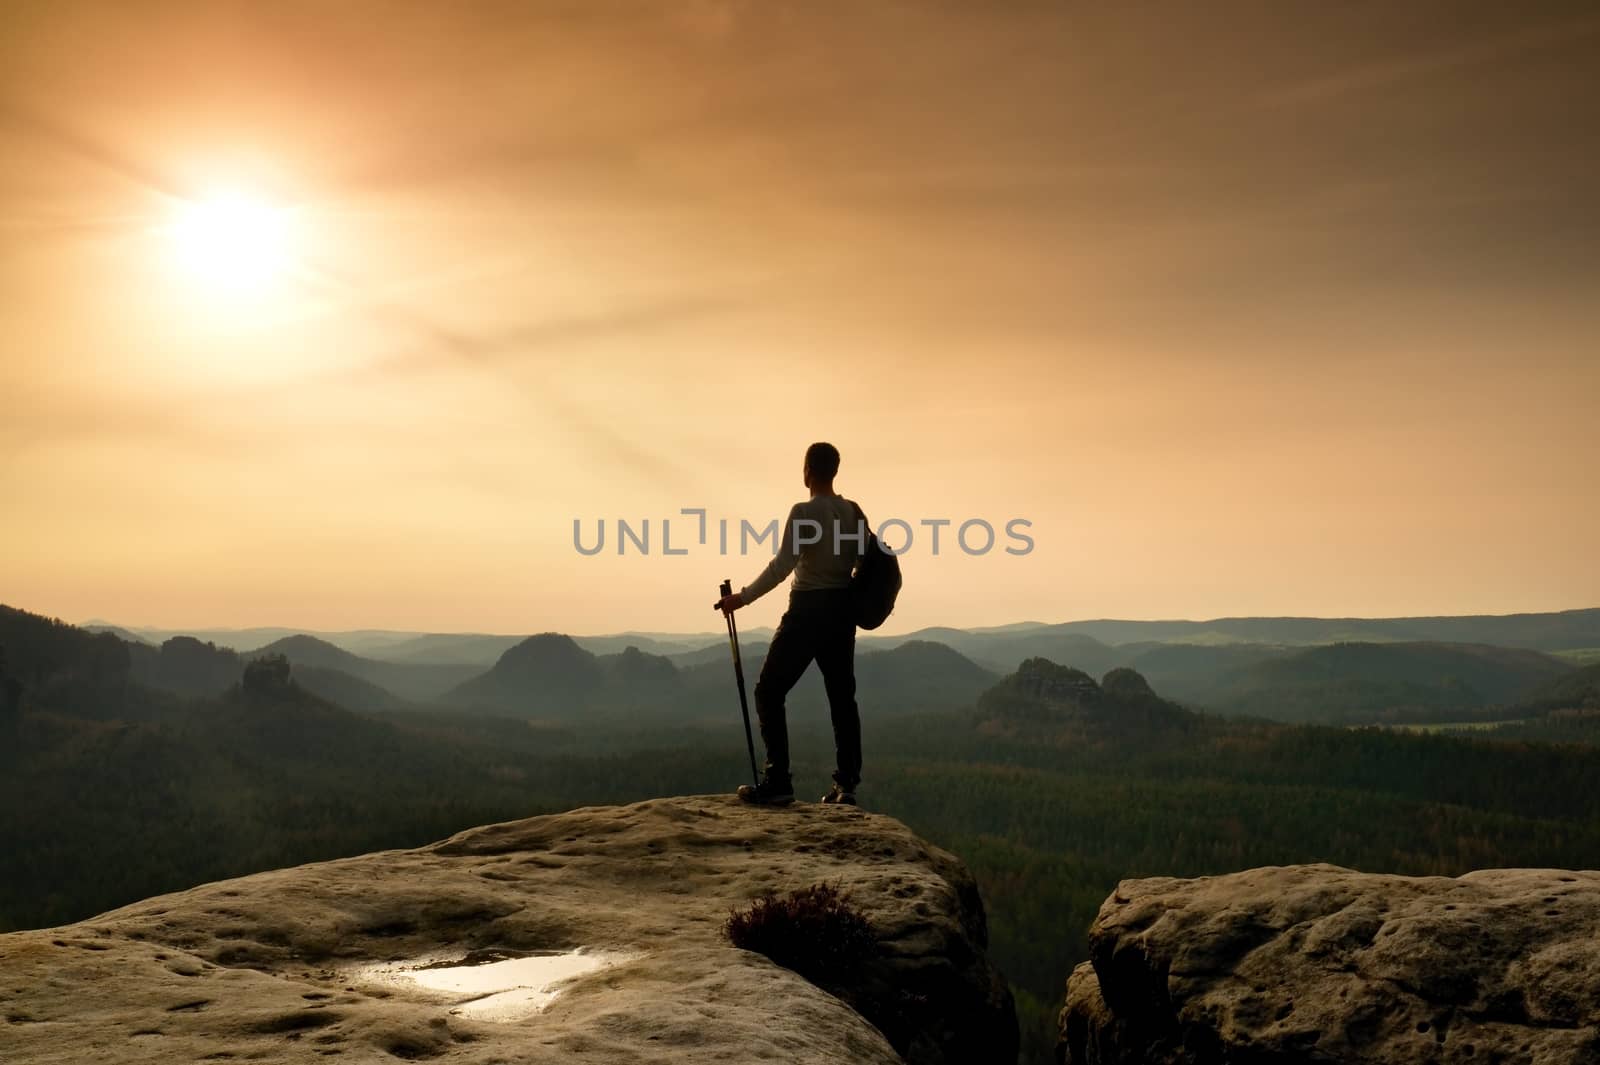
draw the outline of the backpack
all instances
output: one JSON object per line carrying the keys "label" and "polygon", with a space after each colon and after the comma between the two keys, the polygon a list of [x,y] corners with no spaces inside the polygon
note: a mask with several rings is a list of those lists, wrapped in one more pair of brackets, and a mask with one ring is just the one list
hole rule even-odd
{"label": "backpack", "polygon": [[854,505],[859,521],[868,528],[866,545],[851,577],[850,587],[855,624],[862,629],[871,630],[880,627],[891,613],[902,585],[902,577],[898,557],[884,548],[870,527],[859,505]]}

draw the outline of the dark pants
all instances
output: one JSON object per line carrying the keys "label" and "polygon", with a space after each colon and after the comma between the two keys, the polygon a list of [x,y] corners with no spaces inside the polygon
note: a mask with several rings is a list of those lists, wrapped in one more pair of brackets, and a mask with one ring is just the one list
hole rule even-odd
{"label": "dark pants", "polygon": [[859,784],[861,764],[860,720],[855,696],[854,657],[855,628],[849,588],[794,592],[775,632],[754,691],[760,729],[766,752],[766,773],[774,779],[789,781],[790,767],[785,698],[814,658],[821,672],[830,706],[835,741],[837,766],[832,779],[846,790],[854,790]]}

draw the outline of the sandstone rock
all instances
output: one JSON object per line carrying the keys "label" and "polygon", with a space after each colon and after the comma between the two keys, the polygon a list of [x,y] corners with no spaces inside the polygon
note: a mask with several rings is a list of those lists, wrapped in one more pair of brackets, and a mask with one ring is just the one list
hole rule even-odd
{"label": "sandstone rock", "polygon": [[1124,881],[1102,906],[1090,932],[1091,960],[1078,966],[1068,980],[1057,1058],[1068,1065],[1254,1063],[1533,1063],[1537,1065],[1594,1065],[1600,1054],[1600,871],[1486,869],[1455,878],[1365,874],[1322,864],[1254,869],[1224,876],[1193,879],[1156,878]]}
{"label": "sandstone rock", "polygon": [[[1010,993],[985,958],[986,922],[974,883],[959,862],[889,818],[846,807],[751,808],[723,796],[655,800],[624,807],[591,808],[470,830],[434,845],[263,873],[147,900],[71,926],[0,935],[0,1062],[163,1062],[250,1058],[279,1062],[440,1058],[455,1062],[696,1062],[1014,1062],[1017,1034]],[[840,977],[860,1011],[762,956],[731,947],[720,930],[730,911],[769,890],[785,891],[821,881],[839,882],[874,926],[884,954],[865,971]],[[506,956],[575,948],[626,954],[621,963],[572,980],[544,1012],[505,1021],[452,1012],[459,1002],[421,988],[364,978],[371,963]]]}
{"label": "sandstone rock", "polygon": [[1142,675],[1131,668],[1120,667],[1111,670],[1104,675],[1101,682],[1101,688],[1104,693],[1114,698],[1127,700],[1156,698],[1156,694]]}
{"label": "sandstone rock", "polygon": [[1096,705],[1102,692],[1092,677],[1078,669],[1059,665],[1042,658],[1031,658],[1021,662],[1014,676],[1014,686],[1019,693],[1048,701],[1075,705],[1079,704]]}

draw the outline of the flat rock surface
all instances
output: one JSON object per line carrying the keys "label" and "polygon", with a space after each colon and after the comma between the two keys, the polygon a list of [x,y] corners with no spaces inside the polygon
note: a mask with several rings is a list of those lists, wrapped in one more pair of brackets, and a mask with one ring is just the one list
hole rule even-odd
{"label": "flat rock surface", "polygon": [[[686,797],[593,808],[469,830],[435,845],[272,871],[156,897],[74,925],[0,935],[0,1062],[177,1062],[242,1059],[281,1061],[432,1059],[465,1062],[897,1062],[1014,1061],[1015,1024],[1009,991],[985,959],[984,913],[970,877],[956,859],[919,839],[895,820],[848,807],[801,804],[785,809],[752,808],[725,797]],[[846,1002],[760,955],[732,947],[721,930],[730,911],[769,891],[783,892],[825,881],[840,884],[870,922],[883,947],[873,972],[851,976],[868,1005],[890,995],[888,1037]],[[623,961],[572,979],[543,1011],[495,1021],[459,1011],[462,998],[368,975],[376,963],[478,960],[577,949],[623,955]]]}
{"label": "flat rock surface", "polygon": [[1329,865],[1263,867],[1224,876],[1193,879],[1156,878],[1124,881],[1102,906],[1090,932],[1090,959],[1069,978],[1059,1053],[1071,1065],[1240,1062],[1507,1063],[1590,1065],[1600,1061],[1600,871],[1488,869],[1453,878],[1365,874]]}

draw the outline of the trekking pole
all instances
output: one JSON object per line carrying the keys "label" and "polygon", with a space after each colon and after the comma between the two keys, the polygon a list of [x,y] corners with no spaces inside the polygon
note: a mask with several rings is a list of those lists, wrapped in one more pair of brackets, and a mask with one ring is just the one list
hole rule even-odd
{"label": "trekking pole", "polygon": [[[726,611],[725,615],[730,641],[730,646],[746,736],[753,782],[758,786],[760,782],[756,764],[750,720],[736,626],[732,611]],[[731,580],[723,580],[719,593],[724,597],[732,594]]]}

